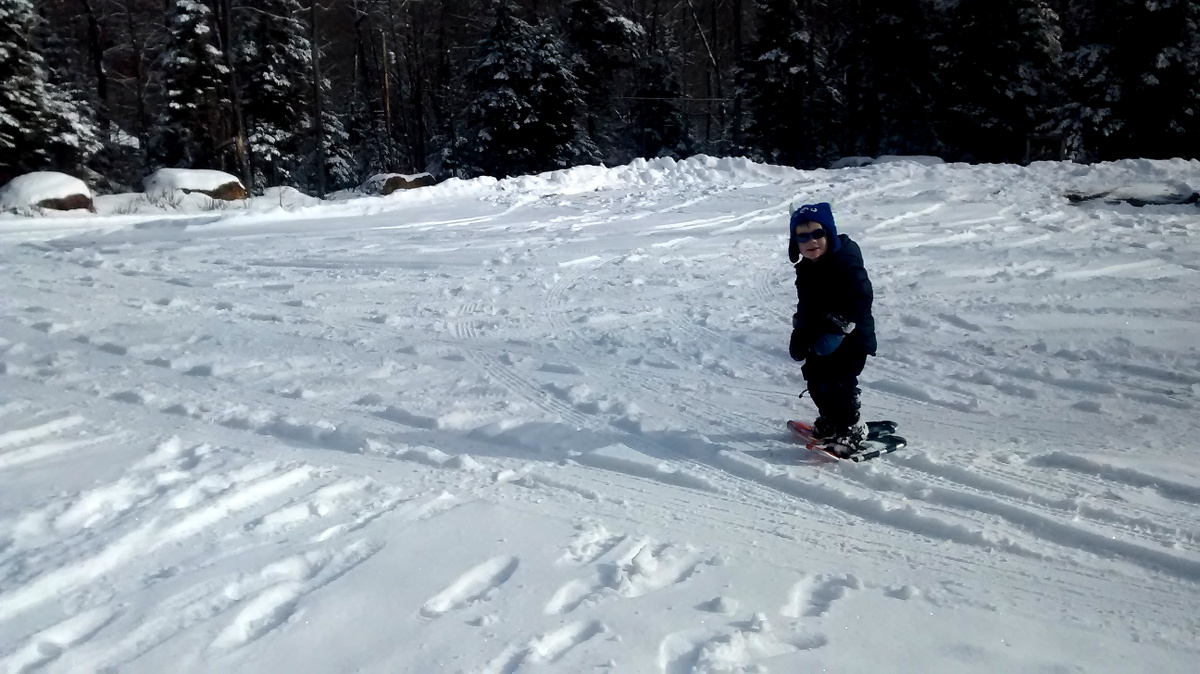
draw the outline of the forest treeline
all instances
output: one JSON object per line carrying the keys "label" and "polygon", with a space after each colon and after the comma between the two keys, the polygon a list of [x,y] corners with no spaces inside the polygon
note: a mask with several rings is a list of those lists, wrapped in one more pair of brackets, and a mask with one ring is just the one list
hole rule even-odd
{"label": "forest treeline", "polygon": [[101,191],[136,186],[148,171],[161,166],[223,169],[241,177],[252,190],[284,184],[322,195],[382,172],[501,177],[589,163],[622,164],[638,156],[737,155],[800,167],[822,166],[849,155],[927,154],[971,162],[1023,162],[1040,159],[1107,160],[1128,157],[1196,157],[1200,138],[1200,0],[369,0],[0,0],[0,183],[17,173],[50,168],[85,177]]}

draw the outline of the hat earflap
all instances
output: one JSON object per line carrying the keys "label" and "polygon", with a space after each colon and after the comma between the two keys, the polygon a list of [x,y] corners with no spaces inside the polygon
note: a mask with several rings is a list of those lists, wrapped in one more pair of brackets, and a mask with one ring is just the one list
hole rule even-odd
{"label": "hat earflap", "polygon": [[796,211],[794,203],[790,209],[789,224],[789,239],[788,254],[790,261],[794,264],[798,262],[800,257],[799,247],[795,239],[795,224],[793,219]]}

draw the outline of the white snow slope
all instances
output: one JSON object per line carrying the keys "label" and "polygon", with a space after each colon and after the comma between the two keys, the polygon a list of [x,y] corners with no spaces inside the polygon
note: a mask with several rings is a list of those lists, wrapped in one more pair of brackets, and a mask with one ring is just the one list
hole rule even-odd
{"label": "white snow slope", "polygon": [[[575,170],[504,181],[457,181],[384,199],[264,212],[222,212],[188,218],[104,217],[0,221],[0,669],[25,671],[246,672],[1190,672],[1200,656],[1200,341],[1200,212],[1193,206],[1069,205],[1063,194],[1145,183],[1200,184],[1200,162],[1131,161],[1102,165],[967,166],[902,163],[808,173],[725,158]],[[789,205],[830,200],[842,230],[860,242],[874,283],[880,351],[862,376],[866,417],[896,419],[909,448],[867,464],[828,463],[789,441],[783,421],[815,416],[786,347],[795,292],[785,249]]]}

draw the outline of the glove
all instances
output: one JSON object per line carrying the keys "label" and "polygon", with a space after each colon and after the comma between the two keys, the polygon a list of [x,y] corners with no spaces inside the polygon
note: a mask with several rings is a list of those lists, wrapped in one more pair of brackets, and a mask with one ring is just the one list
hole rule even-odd
{"label": "glove", "polygon": [[832,313],[827,316],[827,320],[829,324],[828,329],[829,332],[836,335],[847,335],[854,331],[857,325],[853,322],[847,321]]}
{"label": "glove", "polygon": [[792,332],[789,347],[789,353],[795,361],[804,361],[808,355],[808,345],[805,343],[804,336],[801,330],[795,329]]}
{"label": "glove", "polygon": [[837,349],[843,340],[845,335],[843,334],[836,334],[826,333],[819,336],[814,343],[811,350],[814,356],[827,356]]}

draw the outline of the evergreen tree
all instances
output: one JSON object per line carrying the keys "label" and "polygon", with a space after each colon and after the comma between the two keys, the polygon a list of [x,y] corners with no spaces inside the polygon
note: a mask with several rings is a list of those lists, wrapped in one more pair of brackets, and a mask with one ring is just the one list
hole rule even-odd
{"label": "evergreen tree", "polygon": [[584,108],[583,91],[579,86],[572,61],[567,54],[561,39],[546,23],[535,29],[534,84],[531,99],[538,114],[529,127],[529,132],[536,145],[535,151],[541,156],[539,171],[566,168],[578,164],[599,162],[598,150],[592,139],[582,132],[578,123],[579,113]]}
{"label": "evergreen tree", "polygon": [[638,41],[646,34],[639,25],[616,12],[607,0],[573,0],[569,6],[569,19],[567,23],[567,38],[572,54],[572,69],[577,75],[585,106],[586,133],[604,155],[611,156],[616,145],[611,135],[617,114],[613,99],[617,75],[632,64]]}
{"label": "evergreen tree", "polygon": [[1110,2],[1084,1],[1077,10],[1078,30],[1073,37],[1069,71],[1074,103],[1072,119],[1077,128],[1085,158],[1106,159],[1135,156],[1166,158],[1176,156],[1195,157],[1200,151],[1200,3],[1196,0],[1114,0]]}
{"label": "evergreen tree", "polygon": [[323,158],[328,187],[334,190],[349,188],[361,183],[360,177],[354,169],[355,159],[350,147],[350,137],[343,125],[341,116],[326,108],[322,111],[323,129],[321,137],[324,152],[313,154],[313,159],[319,157]]}
{"label": "evergreen tree", "polygon": [[466,112],[468,136],[458,138],[447,161],[447,167],[460,176],[490,175],[500,177],[564,168],[581,158],[585,160],[594,155],[594,146],[581,137],[574,121],[581,102],[581,92],[558,38],[544,28],[535,28],[515,15],[507,1],[501,0],[494,6],[494,21],[477,49],[477,57],[467,72],[467,80],[475,95]]}
{"label": "evergreen tree", "polygon": [[828,79],[829,63],[825,44],[815,29],[814,10],[822,6],[815,0],[758,0],[758,38],[748,48],[744,71],[745,100],[751,117],[747,130],[747,143],[758,157],[768,161],[794,166],[820,166],[836,152],[829,134],[834,125],[834,106],[839,94]]}
{"label": "evergreen tree", "polygon": [[225,92],[224,79],[229,72],[222,52],[216,44],[212,12],[208,5],[198,0],[169,0],[167,43],[161,59],[163,106],[158,123],[157,135],[152,142],[153,156],[158,163],[166,166],[224,168],[226,163],[220,154],[228,137],[228,108],[230,103]]}
{"label": "evergreen tree", "polygon": [[846,37],[831,58],[838,64],[834,79],[841,83],[842,103],[838,121],[841,128],[840,155],[926,154],[939,152],[940,148],[931,124],[941,85],[936,66],[939,27],[934,23],[930,0],[862,0],[847,5],[839,23]]}
{"label": "evergreen tree", "polygon": [[238,64],[245,89],[244,102],[251,165],[256,189],[276,185],[296,185],[300,178],[297,174],[305,155],[304,143],[311,130],[309,115],[314,88],[310,76],[311,45],[302,19],[304,9],[297,0],[247,0],[238,15],[241,28],[238,51]]}
{"label": "evergreen tree", "polygon": [[943,131],[955,158],[984,161],[1021,161],[1025,155],[1027,138],[1032,134],[1053,130],[1062,102],[1063,82],[1061,32],[1057,16],[1043,0],[1016,0],[1000,3],[993,0],[962,0],[952,12],[956,33],[944,65],[949,85]]}
{"label": "evergreen tree", "polygon": [[74,171],[78,170],[84,160],[99,148],[95,128],[86,112],[86,108],[62,88],[52,87],[50,74],[39,50],[35,34],[38,19],[31,0],[0,0],[0,82],[5,83],[0,89],[0,175],[12,176],[26,171],[51,167]]}
{"label": "evergreen tree", "polygon": [[689,153],[689,130],[687,118],[680,106],[683,96],[675,65],[670,57],[661,51],[657,51],[639,60],[635,74],[635,88],[629,128],[637,155],[646,158],[665,156],[680,158]]}
{"label": "evergreen tree", "polygon": [[355,160],[352,171],[362,180],[377,173],[394,171],[405,163],[394,137],[394,120],[391,114],[391,91],[390,54],[382,53],[384,35],[372,25],[381,8],[378,0],[354,0],[351,6],[353,12],[355,42],[352,75],[346,108],[346,131]]}

